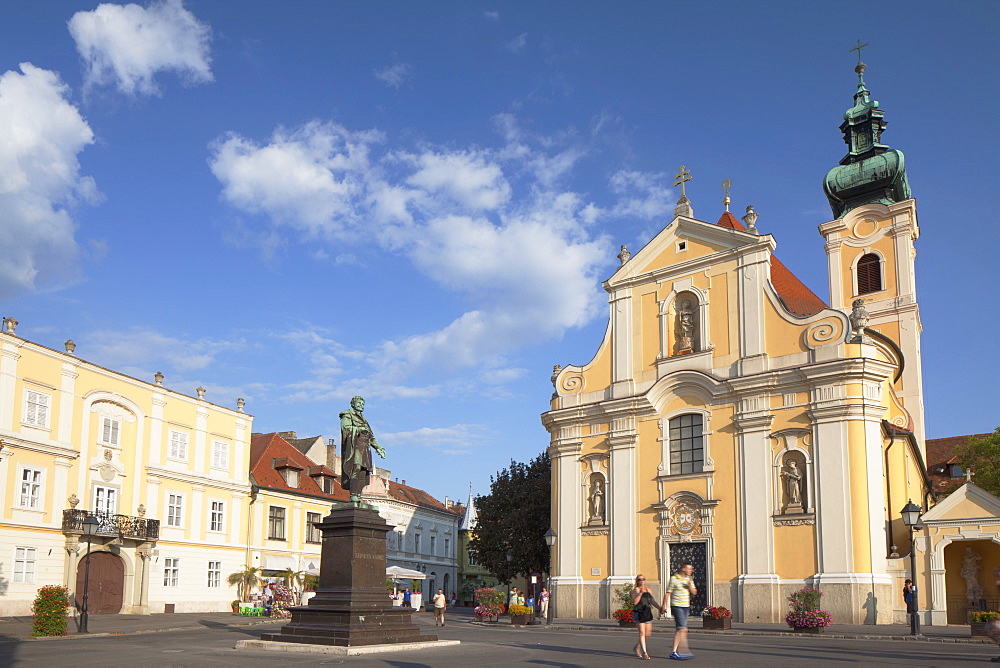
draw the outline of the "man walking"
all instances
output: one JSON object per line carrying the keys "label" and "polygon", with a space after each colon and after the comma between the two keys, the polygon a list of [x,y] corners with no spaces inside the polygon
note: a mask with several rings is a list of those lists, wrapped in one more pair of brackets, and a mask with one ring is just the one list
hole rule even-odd
{"label": "man walking", "polygon": [[433,601],[435,621],[435,625],[445,626],[445,619],[446,599],[442,589],[438,589],[437,594],[433,597]]}
{"label": "man walking", "polygon": [[687,624],[690,606],[690,596],[698,593],[692,578],[694,568],[692,564],[685,562],[670,579],[661,607],[665,609],[668,604],[676,626],[673,644],[673,650],[669,657],[670,659],[683,660],[695,658],[689,651],[687,637]]}

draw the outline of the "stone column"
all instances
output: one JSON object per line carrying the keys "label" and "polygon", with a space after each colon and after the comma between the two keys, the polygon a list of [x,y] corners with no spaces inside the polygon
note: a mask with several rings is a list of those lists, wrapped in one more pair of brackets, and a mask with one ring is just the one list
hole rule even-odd
{"label": "stone column", "polygon": [[637,432],[634,416],[624,416],[612,419],[612,430],[609,437],[610,453],[609,471],[610,479],[606,508],[610,533],[610,577],[613,585],[632,581],[637,568],[636,501],[637,492],[635,488]]}
{"label": "stone column", "polygon": [[140,577],[140,592],[138,604],[134,607],[134,613],[139,614],[146,615],[150,614],[148,597],[149,591],[150,570],[152,553],[152,546],[146,542],[138,548],[136,552],[140,562],[139,565],[141,570]]}

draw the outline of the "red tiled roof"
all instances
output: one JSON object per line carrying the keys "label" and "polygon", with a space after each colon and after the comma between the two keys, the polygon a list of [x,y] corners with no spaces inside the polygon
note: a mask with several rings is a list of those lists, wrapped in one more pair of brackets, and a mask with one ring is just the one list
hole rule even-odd
{"label": "red tiled roof", "polygon": [[326,494],[312,477],[299,475],[299,488],[291,488],[274,466],[280,461],[286,466],[307,470],[318,466],[297,449],[275,433],[254,435],[251,439],[251,449],[250,471],[254,480],[259,486],[314,496],[325,499],[345,501],[349,500],[349,493],[341,487],[339,479],[334,483],[334,494]]}
{"label": "red tiled roof", "polygon": [[446,508],[445,505],[426,492],[394,481],[389,481],[389,486],[388,493],[390,497],[396,500],[416,505],[422,507],[450,513],[460,516],[464,513],[464,508],[459,503]]}
{"label": "red tiled roof", "polygon": [[[827,307],[826,303],[817,296],[788,269],[773,253],[770,258],[771,270],[771,283],[787,309],[794,315],[800,317],[807,317],[815,314]],[[745,226],[728,211],[723,213],[717,224],[727,228],[746,232]]]}
{"label": "red tiled roof", "polygon": [[953,454],[955,448],[964,444],[973,438],[985,438],[991,434],[975,434],[969,435],[948,437],[936,439],[929,439],[925,440],[926,461],[928,469],[928,474],[932,481],[934,491],[941,491],[946,489],[956,481],[961,479],[951,477],[949,469],[951,464],[957,463]]}
{"label": "red tiled roof", "polygon": [[331,469],[324,465],[317,465],[309,468],[308,473],[309,476],[318,476],[320,475],[332,477],[337,477],[337,474]]}

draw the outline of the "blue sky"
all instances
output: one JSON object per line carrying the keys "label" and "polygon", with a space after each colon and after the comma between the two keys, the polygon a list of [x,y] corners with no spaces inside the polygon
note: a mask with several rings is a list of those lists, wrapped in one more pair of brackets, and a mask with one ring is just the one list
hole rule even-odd
{"label": "blue sky", "polygon": [[57,349],[71,337],[81,358],[145,379],[162,370],[169,388],[189,394],[202,384],[210,401],[228,406],[244,396],[256,431],[295,430],[301,435],[339,435],[337,413],[361,393],[394,475],[441,497],[487,492],[490,475],[510,461],[531,459],[548,445],[538,415],[547,408],[552,365],[588,362],[606,330],[606,298],[599,284],[613,272],[620,243],[636,251],[670,220],[676,195],[671,178],[681,163],[693,172],[687,189],[697,217],[714,222],[722,212],[720,182],[731,178],[734,212],[755,204],[759,229],[776,237],[779,257],[821,297],[828,297],[824,250],[816,227],[831,216],[820,183],[846,151],[837,127],[856,87],[854,41],[868,41],[866,82],[890,121],[884,140],[904,152],[921,222],[917,261],[928,437],[985,432],[1000,424],[996,409],[998,287],[990,273],[1000,235],[995,220],[1000,5],[994,2],[887,2],[875,12],[864,2],[644,2],[590,3],[240,2],[176,0],[131,6],[63,1],[3,3],[0,17],[0,315],[17,317],[22,336]]}

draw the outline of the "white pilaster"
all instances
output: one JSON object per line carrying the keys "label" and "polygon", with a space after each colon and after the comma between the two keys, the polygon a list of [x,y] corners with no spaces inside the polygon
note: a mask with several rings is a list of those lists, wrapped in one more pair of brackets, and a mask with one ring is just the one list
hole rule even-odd
{"label": "white pilaster", "polygon": [[[759,411],[741,413],[735,417],[740,474],[740,505],[742,529],[743,574],[749,576],[774,575],[774,540],[772,518],[771,467],[771,445],[769,437],[773,416]],[[758,408],[766,405],[766,397],[740,401],[742,407]]]}
{"label": "white pilaster", "polygon": [[15,389],[17,369],[17,362],[21,355],[17,352],[18,344],[3,336],[3,342],[0,348],[0,429],[13,431],[13,417],[15,413]]}
{"label": "white pilaster", "polygon": [[196,421],[194,451],[194,470],[197,475],[205,475],[207,458],[206,454],[207,430],[207,422],[209,413],[206,408],[199,406],[196,411]]}
{"label": "white pilaster", "polygon": [[610,447],[609,473],[610,479],[609,502],[607,506],[611,548],[610,557],[610,577],[631,579],[637,571],[636,495],[636,448],[637,438],[635,417],[630,415],[613,419],[611,433],[608,440]]}
{"label": "white pilaster", "polygon": [[770,275],[770,254],[765,247],[741,256],[737,270],[738,282],[738,298],[740,357],[740,376],[767,371],[765,315],[765,287]]}
{"label": "white pilaster", "polygon": [[611,298],[612,337],[612,394],[616,398],[632,395],[634,387],[632,368],[632,300],[630,291],[622,290],[614,293]]}
{"label": "white pilaster", "polygon": [[57,439],[62,443],[69,443],[72,438],[72,428],[75,403],[75,382],[79,375],[77,369],[78,363],[67,363],[62,363],[61,372],[61,385],[59,399],[59,417],[57,433]]}
{"label": "white pilaster", "polygon": [[814,408],[809,412],[813,421],[814,479],[816,491],[816,532],[819,574],[845,574],[853,572],[853,544],[851,532],[850,477],[847,422],[840,407],[825,405],[831,402],[817,397],[827,397],[826,391],[834,388],[823,387],[813,390]]}

